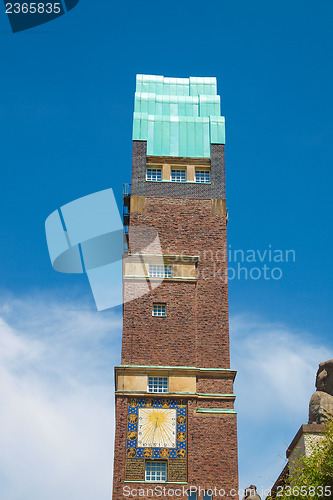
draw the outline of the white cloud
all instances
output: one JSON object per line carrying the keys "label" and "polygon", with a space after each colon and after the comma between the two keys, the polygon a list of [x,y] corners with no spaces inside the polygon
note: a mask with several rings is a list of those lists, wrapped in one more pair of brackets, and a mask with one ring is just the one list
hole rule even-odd
{"label": "white cloud", "polygon": [[300,426],[308,421],[308,406],[311,395],[315,389],[314,385],[316,372],[319,362],[332,358],[332,354],[327,347],[317,344],[315,337],[307,332],[296,330],[284,325],[272,323],[257,317],[241,315],[231,318],[231,341],[232,367],[238,370],[234,391],[237,396],[240,478],[240,487],[244,488],[251,484],[256,484],[258,489],[271,487],[282,470],[285,463],[285,453],[287,448]]}
{"label": "white cloud", "polygon": [[[107,311],[100,313],[87,309],[85,303],[65,297],[61,300],[35,293],[28,298],[15,299],[4,294],[0,297],[0,498],[6,500],[109,500],[112,480],[114,420],[113,366],[119,363],[121,344],[121,313]],[[316,344],[316,339],[307,332],[299,331],[258,318],[239,315],[231,319],[232,367],[238,370],[235,387],[239,428],[240,488],[256,483],[259,489],[271,486],[283,468],[285,450],[301,424],[306,423],[309,398],[314,389],[314,379],[318,363],[333,356],[328,349]]]}
{"label": "white cloud", "polygon": [[0,313],[0,498],[7,500],[77,500],[109,500],[111,491],[114,418],[113,366],[119,362],[120,348],[121,317],[111,311],[99,313],[85,309],[83,305],[73,300],[57,301],[51,297],[40,297],[36,296],[19,300],[2,298]]}

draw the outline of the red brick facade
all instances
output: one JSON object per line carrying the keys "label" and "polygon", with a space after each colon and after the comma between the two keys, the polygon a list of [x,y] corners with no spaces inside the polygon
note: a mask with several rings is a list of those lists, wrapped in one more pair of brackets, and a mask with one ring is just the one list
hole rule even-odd
{"label": "red brick facade", "polygon": [[[226,216],[219,215],[213,216],[211,200],[146,197],[145,212],[131,214],[130,225],[150,226],[157,230],[160,239],[163,255],[198,255],[199,259],[196,271],[198,278],[196,282],[164,282],[150,294],[142,297],[133,302],[126,303],[124,307],[124,318],[122,364],[155,365],[182,366],[192,366],[212,368],[229,368],[228,298],[226,276],[226,259],[223,251],[226,240]],[[151,313],[153,302],[166,302],[168,313],[166,318],[154,318]],[[138,285],[126,280],[125,285],[126,294],[129,287]],[[153,335],[154,343],[150,342]],[[130,249],[135,254],[135,249]]]}
{"label": "red brick facade", "polygon": [[[215,400],[199,402],[194,399],[189,399],[188,438],[188,485],[168,484],[163,485],[166,489],[174,490],[196,486],[204,489],[217,488],[217,491],[223,488],[226,494],[222,496],[213,496],[212,498],[238,499],[238,495],[232,490],[238,490],[237,435],[236,414],[195,414],[195,409],[199,407],[209,408],[232,407],[232,404]],[[124,487],[128,486],[132,489],[145,489],[156,485],[137,483],[124,483],[126,450],[124,444],[126,437],[126,426],[127,398],[118,396],[116,400],[116,415],[117,429],[115,443],[114,481],[113,490],[113,500],[119,500],[124,499]],[[164,500],[171,497],[162,495],[161,497],[155,496]],[[187,500],[187,496],[180,495],[181,500]],[[134,495],[126,498],[135,498]]]}
{"label": "red brick facade", "polygon": [[[133,163],[132,196],[144,196],[144,210],[130,212],[130,227],[151,227],[158,232],[163,255],[172,256],[182,264],[182,255],[197,257],[195,280],[175,279],[166,280],[149,293],[124,304],[123,326],[122,365],[153,367],[191,367],[199,369],[196,376],[196,393],[186,396],[188,408],[187,441],[188,479],[186,485],[165,483],[159,486],[174,490],[194,486],[225,491],[211,498],[238,498],[234,492],[238,487],[237,444],[237,432],[236,415],[233,411],[233,384],[234,372],[230,371],[226,243],[226,214],[223,210],[218,213],[213,208],[213,200],[217,199],[218,188],[213,183],[211,193],[208,186],[198,186],[172,186],[168,183],[145,183],[145,142],[134,142]],[[128,394],[116,393],[116,427],[113,500],[136,497],[128,494],[129,490],[155,488],[155,484],[125,482],[125,473]],[[224,184],[224,146],[212,145],[212,169],[214,165],[216,180]],[[127,297],[145,283],[144,278],[124,279],[124,292]],[[167,316],[159,318],[152,316],[153,303],[166,303]],[[133,238],[130,247],[130,253],[135,254],[141,251]],[[157,184],[159,191],[158,196],[150,193]],[[167,494],[153,498],[171,498]],[[152,498],[148,495],[139,497],[138,491],[137,498]],[[182,494],[177,498],[188,498]],[[185,190],[190,187],[190,193]]]}

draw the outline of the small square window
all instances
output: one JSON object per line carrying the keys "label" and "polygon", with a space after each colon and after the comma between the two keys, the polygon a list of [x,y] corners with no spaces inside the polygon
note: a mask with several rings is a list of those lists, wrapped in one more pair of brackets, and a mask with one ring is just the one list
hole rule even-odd
{"label": "small square window", "polygon": [[160,168],[147,168],[146,173],[146,180],[149,181],[162,181],[162,169]]}
{"label": "small square window", "polygon": [[203,500],[212,500],[212,494],[210,494],[206,492],[203,494]]}
{"label": "small square window", "polygon": [[152,316],[159,317],[166,317],[166,304],[153,304],[153,307]]}
{"label": "small square window", "polygon": [[145,468],[145,480],[151,482],[166,482],[167,480],[167,464],[166,462],[156,461],[146,461]]}
{"label": "small square window", "polygon": [[188,500],[197,500],[197,494],[196,492],[192,492],[188,494]]}
{"label": "small square window", "polygon": [[171,181],[174,182],[186,182],[186,170],[184,169],[171,169]]}
{"label": "small square window", "polygon": [[170,265],[149,265],[149,277],[166,278],[171,278],[172,276],[172,266]]}
{"label": "small square window", "polygon": [[151,393],[167,393],[168,391],[168,377],[148,377],[148,392]]}
{"label": "small square window", "polygon": [[198,183],[210,183],[210,172],[209,170],[205,170],[197,169],[195,172],[195,182]]}

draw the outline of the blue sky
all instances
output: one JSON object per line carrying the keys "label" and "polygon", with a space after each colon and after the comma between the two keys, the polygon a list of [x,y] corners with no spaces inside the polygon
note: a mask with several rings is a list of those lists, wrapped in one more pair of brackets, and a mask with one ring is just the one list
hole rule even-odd
{"label": "blue sky", "polygon": [[[114,324],[114,337],[107,342],[111,361],[118,362],[114,356],[119,344],[119,311],[96,312],[86,277],[59,274],[53,271],[49,261],[44,232],[44,220],[56,208],[81,196],[112,186],[120,206],[122,182],[130,182],[131,162],[131,129],[136,72],[178,77],[199,76],[216,76],[226,122],[227,204],[229,208],[228,244],[234,249],[291,249],[296,251],[296,261],[282,264],[283,277],[279,280],[231,280],[230,285],[230,304],[233,366],[239,370],[237,383],[239,412],[241,488],[251,483],[269,486],[284,465],[281,456],[300,425],[307,420],[307,401],[310,397],[318,361],[332,356],[332,214],[331,201],[333,142],[332,63],[333,41],[332,28],[333,4],[327,0],[315,4],[309,1],[223,0],[197,5],[192,2],[118,2],[82,0],[70,13],[50,23],[26,32],[12,34],[2,5],[0,12],[1,61],[2,67],[0,83],[1,228],[0,267],[3,329],[17,346],[17,337],[27,347],[14,358],[19,365],[26,364],[35,341],[51,353],[55,346],[46,338],[32,339],[35,330],[42,334],[48,324],[47,304],[52,303],[61,318],[80,310],[80,325],[87,314],[92,322]],[[36,383],[37,376],[44,377],[43,367],[36,363],[34,376],[4,363],[7,376],[19,377],[28,394],[37,392],[45,403],[45,414],[50,411],[45,394],[55,392],[54,416],[62,410],[53,381],[62,371],[51,374],[47,392]],[[27,500],[8,479],[0,488],[0,496],[10,500]],[[269,394],[274,394],[283,414],[262,411]],[[76,340],[70,347],[76,360],[90,345]],[[66,408],[62,418],[68,422],[88,400],[86,395],[72,412]],[[250,393],[256,402],[257,420],[248,413]],[[113,411],[100,397],[100,416]],[[259,475],[267,461],[272,461],[264,479]],[[275,368],[268,377],[265,363],[268,359]],[[27,326],[19,324],[14,312],[16,307]],[[99,387],[104,387],[105,368],[100,370]],[[248,351],[257,364],[256,375],[248,357]],[[289,380],[295,376],[292,363],[299,368],[296,383]],[[38,480],[30,493],[38,499]],[[256,460],[248,459],[248,447],[255,452]],[[37,306],[41,317],[31,323]],[[31,440],[38,440],[38,432],[31,430]],[[266,378],[266,393],[261,384],[261,376]],[[254,386],[245,382],[251,372]],[[290,386],[299,397],[290,398]],[[85,367],[75,365],[82,376]],[[61,445],[53,453],[61,454]],[[68,498],[76,499],[73,490]]]}

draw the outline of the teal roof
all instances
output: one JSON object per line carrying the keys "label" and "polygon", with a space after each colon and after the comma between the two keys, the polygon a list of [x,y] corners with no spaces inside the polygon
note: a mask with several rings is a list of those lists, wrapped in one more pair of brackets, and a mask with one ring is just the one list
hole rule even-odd
{"label": "teal roof", "polygon": [[153,75],[137,75],[136,84],[136,92],[143,92],[152,93],[160,95],[190,96],[207,95],[217,95],[217,82],[215,77],[201,77],[179,78],[171,78]]}
{"label": "teal roof", "polygon": [[167,78],[162,76],[146,75],[137,75],[133,128],[133,140],[142,140],[147,141],[147,155],[164,156],[210,157],[210,147],[211,143],[225,144],[225,121],[220,112],[220,97],[217,93],[217,85],[216,78],[207,77],[203,78],[192,77],[188,78]]}

